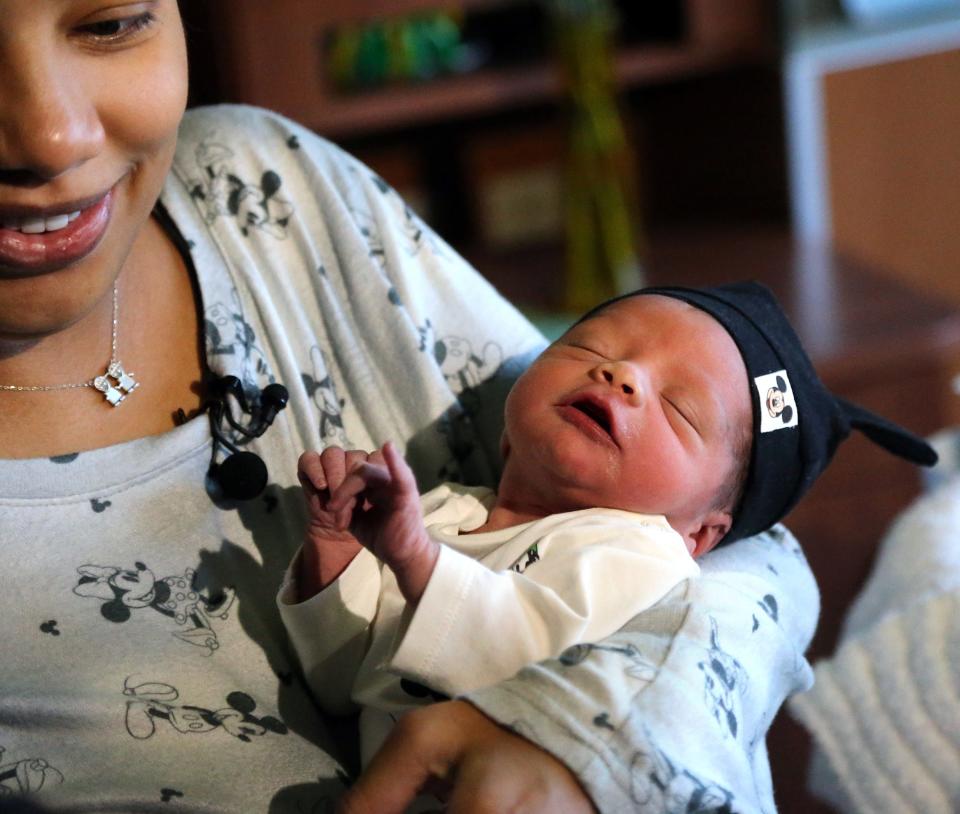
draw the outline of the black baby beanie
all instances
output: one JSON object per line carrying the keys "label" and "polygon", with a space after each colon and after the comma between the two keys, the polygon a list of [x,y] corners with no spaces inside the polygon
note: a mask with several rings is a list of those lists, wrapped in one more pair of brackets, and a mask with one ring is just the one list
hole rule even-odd
{"label": "black baby beanie", "polygon": [[[938,460],[935,451],[920,438],[893,423],[830,393],[820,380],[780,306],[767,288],[753,281],[706,288],[650,287],[625,296],[652,294],[677,298],[710,314],[727,330],[737,345],[745,363],[750,384],[754,431],[750,466],[741,502],[735,511],[732,527],[722,542],[727,543],[763,531],[784,517],[825,469],[840,442],[855,428],[889,452],[919,464],[931,467]],[[591,312],[588,317],[611,303],[607,302]]]}

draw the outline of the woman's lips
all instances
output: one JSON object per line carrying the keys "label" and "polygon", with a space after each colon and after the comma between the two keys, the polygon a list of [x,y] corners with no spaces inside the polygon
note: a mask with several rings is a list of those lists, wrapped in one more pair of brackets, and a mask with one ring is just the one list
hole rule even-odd
{"label": "woman's lips", "polygon": [[82,210],[78,217],[61,229],[39,234],[28,234],[14,229],[0,228],[0,276],[31,276],[57,270],[78,261],[93,251],[105,234],[112,212],[112,189],[98,201]]}

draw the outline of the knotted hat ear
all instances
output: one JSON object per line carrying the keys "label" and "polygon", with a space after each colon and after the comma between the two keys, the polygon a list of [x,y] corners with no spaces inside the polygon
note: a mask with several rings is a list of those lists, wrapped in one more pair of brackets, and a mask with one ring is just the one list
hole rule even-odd
{"label": "knotted hat ear", "polygon": [[835,398],[845,413],[852,428],[857,429],[875,443],[892,453],[919,465],[932,466],[937,463],[938,456],[931,446],[922,439],[890,421],[840,397]]}
{"label": "knotted hat ear", "polygon": [[[623,296],[658,295],[679,299],[710,314],[726,329],[736,343],[747,370],[753,416],[751,460],[741,500],[733,513],[733,523],[722,544],[763,531],[784,517],[827,466],[841,441],[855,428],[887,451],[927,467],[936,463],[937,454],[926,442],[899,426],[829,392],[818,377],[788,319],[769,290],[754,281],[707,288],[651,287]],[[581,320],[590,318],[616,300],[612,300],[591,310]]]}

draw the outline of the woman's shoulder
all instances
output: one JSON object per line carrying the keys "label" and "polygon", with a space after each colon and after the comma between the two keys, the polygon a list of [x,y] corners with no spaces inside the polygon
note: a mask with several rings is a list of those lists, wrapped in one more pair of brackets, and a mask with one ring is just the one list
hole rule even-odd
{"label": "woman's shoulder", "polygon": [[200,140],[214,131],[233,134],[241,138],[245,136],[300,136],[308,133],[311,139],[324,140],[300,124],[279,113],[264,108],[241,104],[219,104],[189,108],[183,118],[180,130],[180,140]]}
{"label": "woman's shoulder", "polygon": [[173,173],[189,186],[191,193],[203,194],[210,185],[217,185],[224,190],[258,188],[268,197],[298,191],[302,195],[321,196],[324,190],[335,197],[374,196],[383,185],[376,174],[344,150],[308,128],[276,112],[248,105],[225,104],[192,108],[185,115],[180,129]]}
{"label": "woman's shoulder", "polygon": [[279,113],[255,106],[235,104],[222,104],[192,108],[186,112],[179,130],[176,163],[182,166],[218,166],[226,163],[264,166],[313,167],[318,174],[335,180],[340,177],[352,178],[363,165],[345,151],[319,134]]}

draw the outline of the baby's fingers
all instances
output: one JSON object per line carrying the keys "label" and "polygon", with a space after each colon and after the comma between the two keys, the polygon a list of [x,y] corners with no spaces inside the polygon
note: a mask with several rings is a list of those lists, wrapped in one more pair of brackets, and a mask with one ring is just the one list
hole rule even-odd
{"label": "baby's fingers", "polygon": [[337,490],[347,475],[367,459],[367,453],[362,450],[346,450],[335,446],[331,446],[324,449],[320,455],[320,460],[323,470],[326,487],[331,493]]}
{"label": "baby's fingers", "polygon": [[382,449],[377,449],[369,454],[367,461],[372,464],[386,468],[386,463],[384,458]]}
{"label": "baby's fingers", "polygon": [[313,451],[307,451],[302,454],[298,460],[297,476],[302,486],[306,490],[319,492],[327,489],[327,482],[322,463],[320,453]]}
{"label": "baby's fingers", "polygon": [[346,451],[339,447],[331,446],[326,448],[319,454],[320,464],[323,471],[324,486],[332,492],[342,481],[346,473]]}
{"label": "baby's fingers", "polygon": [[331,495],[329,505],[332,511],[339,511],[349,501],[357,498],[369,490],[374,490],[387,485],[390,481],[390,475],[386,467],[368,462],[363,463],[348,474],[343,481]]}
{"label": "baby's fingers", "polygon": [[403,456],[398,452],[393,442],[387,441],[382,448],[383,458],[393,484],[395,493],[403,493],[418,495],[418,490],[415,475]]}

